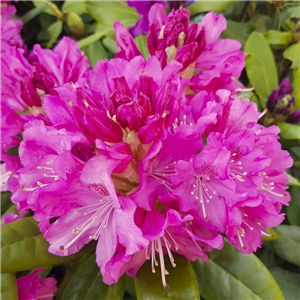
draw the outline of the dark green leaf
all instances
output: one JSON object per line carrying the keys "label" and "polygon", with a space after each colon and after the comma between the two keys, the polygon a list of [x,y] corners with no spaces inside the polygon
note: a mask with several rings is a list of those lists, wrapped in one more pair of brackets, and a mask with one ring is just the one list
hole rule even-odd
{"label": "dark green leaf", "polygon": [[216,11],[221,11],[225,9],[234,3],[236,1],[198,1],[194,3],[191,3],[193,4],[187,6],[186,9],[190,10],[191,16],[201,13],[211,11],[211,10]]}
{"label": "dark green leaf", "polygon": [[289,262],[297,265],[300,266],[300,227],[296,226],[288,225],[281,225],[275,228],[275,229],[279,235],[279,239],[276,240],[271,242],[271,244],[272,248],[276,255],[277,255],[285,260]]}
{"label": "dark green leaf", "polygon": [[293,91],[292,95],[295,99],[295,109],[300,109],[300,67],[298,67],[297,71],[296,71],[294,79],[292,85]]}
{"label": "dark green leaf", "polygon": [[162,300],[166,299],[170,300],[187,299],[185,300],[194,299],[200,299],[196,281],[193,270],[190,264],[190,262],[183,257],[178,255],[174,255],[176,266],[174,269],[170,264],[168,256],[165,256],[165,260],[166,268],[170,274],[166,276],[167,285],[168,283],[170,289],[165,290],[162,285],[160,268],[156,266],[156,273],[151,273],[151,263],[147,260],[138,272],[136,277],[134,278],[137,297],[138,300]]}
{"label": "dark green leaf", "polygon": [[257,32],[253,32],[249,37],[246,42],[244,50],[248,55],[246,58],[246,71],[249,81],[252,86],[256,86],[256,92],[259,96],[261,101],[262,106],[264,107],[268,97],[271,92],[278,87],[278,77],[276,67],[274,60],[273,55],[268,44],[263,36]]}
{"label": "dark green leaf", "polygon": [[293,64],[289,67],[292,69],[295,69],[299,67],[300,61],[300,42],[297,43],[292,45],[287,48],[283,53],[283,57],[286,59],[290,60],[292,63]]}
{"label": "dark green leaf", "polygon": [[18,293],[16,281],[15,274],[11,273],[7,273],[5,274],[1,274],[1,299],[4,300],[13,300],[18,299]]}
{"label": "dark green leaf", "polygon": [[26,14],[22,16],[21,21],[23,22],[23,26],[24,25],[30,21],[44,11],[48,6],[46,5],[41,5],[43,6],[36,7],[27,12]]}
{"label": "dark green leaf", "polygon": [[278,267],[273,267],[269,269],[275,279],[280,287],[283,293],[286,300],[291,300],[300,299],[300,275],[296,273],[293,273]]}
{"label": "dark green leaf", "polygon": [[48,40],[47,46],[48,48],[52,47],[52,46],[57,40],[59,36],[62,31],[63,27],[62,21],[56,21],[47,28],[47,31],[50,37],[49,42]]}
{"label": "dark green leaf", "polygon": [[136,294],[134,282],[134,278],[126,274],[124,275],[125,279],[125,288],[126,292],[130,294],[131,296],[136,297]]}
{"label": "dark green leaf", "polygon": [[192,264],[195,272],[198,283],[201,296],[207,300],[224,299],[234,299],[238,300],[245,299],[284,299],[281,291],[271,274],[265,266],[254,254],[246,255],[237,250],[230,244],[226,242],[222,251],[216,250],[208,254],[209,258],[209,262],[207,263],[199,259]]}
{"label": "dark green leaf", "polygon": [[300,228],[300,197],[299,199],[300,191],[300,187],[298,186],[293,186],[288,190],[291,196],[291,200],[288,207],[287,208],[287,216],[288,220],[291,225],[299,226]]}
{"label": "dark green leaf", "polygon": [[1,215],[5,213],[12,205],[11,198],[11,192],[5,191],[7,192],[1,192]]}
{"label": "dark green leaf", "polygon": [[114,1],[113,3],[109,1],[86,1],[85,4],[86,11],[99,23],[105,26],[113,26],[115,21],[119,21],[123,23],[127,27],[134,26],[137,20],[138,20],[139,16],[136,11],[135,8],[127,6],[126,3],[119,1]]}
{"label": "dark green leaf", "polygon": [[147,45],[147,35],[140,35],[136,37],[135,40],[137,46],[140,51],[145,59],[146,59],[150,56]]}
{"label": "dark green leaf", "polygon": [[265,32],[264,36],[268,43],[268,44],[275,45],[285,45],[292,41],[293,35],[292,31],[289,31],[285,32],[273,30],[268,30],[270,31]]}
{"label": "dark green leaf", "polygon": [[226,30],[222,33],[222,37],[224,38],[228,38],[237,40],[242,44],[243,48],[248,37],[252,30],[252,25],[248,23],[243,23],[231,21],[227,21],[227,26]]}
{"label": "dark green leaf", "polygon": [[40,232],[37,223],[33,218],[29,217],[2,226],[1,231],[1,273],[10,273],[59,264],[73,259],[90,252],[94,249],[94,245],[92,242],[78,253],[68,256],[55,256],[47,251],[49,245]]}
{"label": "dark green leaf", "polygon": [[91,254],[86,260],[84,260],[71,279],[64,292],[61,299],[64,300],[111,300],[115,300],[122,299],[125,291],[125,278],[121,277],[116,284],[111,285],[107,285],[103,283],[101,274],[99,268],[95,262],[95,254]]}
{"label": "dark green leaf", "polygon": [[296,124],[283,123],[279,123],[276,125],[278,125],[281,131],[280,134],[281,137],[287,140],[293,140],[300,139],[300,126]]}

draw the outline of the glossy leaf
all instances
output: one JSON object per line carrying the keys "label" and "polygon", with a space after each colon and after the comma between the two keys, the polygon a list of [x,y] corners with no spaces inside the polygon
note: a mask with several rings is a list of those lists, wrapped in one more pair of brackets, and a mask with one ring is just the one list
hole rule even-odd
{"label": "glossy leaf", "polygon": [[275,229],[279,235],[279,239],[276,240],[271,242],[271,244],[272,248],[276,255],[293,264],[300,266],[300,227],[296,226],[288,225],[281,225],[275,228]]}
{"label": "glossy leaf", "polygon": [[276,267],[276,266],[269,269],[275,279],[280,287],[283,293],[286,300],[291,300],[300,299],[300,289],[299,285],[300,281],[300,276],[299,274],[290,272],[279,267]]}
{"label": "glossy leaf", "polygon": [[43,6],[36,7],[27,12],[26,14],[22,16],[21,21],[23,22],[23,26],[37,16],[41,13],[45,11],[45,9],[49,6],[45,5],[41,5]]}
{"label": "glossy leaf", "polygon": [[119,1],[113,1],[115,2],[107,1],[86,1],[85,4],[86,11],[99,23],[106,26],[113,26],[114,22],[118,20],[124,24],[127,27],[133,26],[139,18],[139,16],[136,11],[135,8],[127,6],[126,3]]}
{"label": "glossy leaf", "polygon": [[195,272],[201,296],[206,300],[225,299],[239,300],[242,299],[284,299],[281,291],[273,277],[265,266],[254,254],[246,255],[237,250],[230,244],[226,242],[222,251],[216,250],[208,254],[209,258],[209,262],[207,263],[199,259],[192,264]]}
{"label": "glossy leaf", "polygon": [[298,68],[295,75],[292,85],[293,91],[292,95],[295,99],[295,109],[300,109],[300,67],[298,67]]}
{"label": "glossy leaf", "polygon": [[300,138],[300,126],[297,124],[281,123],[276,124],[278,125],[281,131],[280,134],[281,137],[287,140],[299,140]]}
{"label": "glossy leaf", "polygon": [[227,26],[226,30],[222,33],[222,37],[224,38],[228,38],[237,40],[242,44],[243,48],[248,37],[252,30],[253,26],[249,23],[243,23],[231,21],[227,21]]}
{"label": "glossy leaf", "polygon": [[148,259],[139,270],[136,277],[134,278],[137,297],[138,300],[155,300],[159,299],[162,300],[166,299],[171,300],[183,299],[187,300],[192,299],[200,299],[197,284],[193,270],[189,261],[183,257],[175,254],[174,256],[176,265],[175,269],[172,267],[167,254],[165,257],[166,268],[170,274],[166,276],[167,285],[168,283],[170,289],[166,290],[162,286],[160,266],[156,267],[156,273],[151,273],[151,264]]}
{"label": "glossy leaf", "polygon": [[291,196],[291,200],[286,210],[287,212],[287,218],[290,224],[292,225],[299,226],[300,228],[300,217],[299,219],[300,213],[300,197],[299,199],[300,191],[300,187],[298,186],[292,186],[288,190]]}
{"label": "glossy leaf", "polygon": [[6,300],[11,300],[18,299],[18,293],[15,275],[14,273],[7,273],[5,274],[1,274],[1,299]]}
{"label": "glossy leaf", "polygon": [[59,264],[73,259],[90,252],[94,249],[94,244],[90,243],[78,253],[68,256],[57,256],[50,254],[47,250],[49,245],[40,232],[37,223],[33,218],[29,217],[1,226],[1,273],[11,273]]}
{"label": "glossy leaf", "polygon": [[292,63],[292,65],[290,67],[290,69],[295,69],[299,67],[300,61],[300,42],[297,43],[292,45],[287,48],[283,53],[283,57],[286,59],[290,60]]}
{"label": "glossy leaf", "polygon": [[49,48],[52,47],[52,46],[57,40],[62,31],[63,27],[63,25],[62,21],[57,21],[53,23],[47,28],[47,32],[49,33],[50,38],[47,44],[48,49]]}
{"label": "glossy leaf", "polygon": [[246,58],[246,71],[249,81],[252,86],[256,86],[256,93],[260,96],[261,103],[264,108],[268,97],[271,92],[278,87],[278,77],[273,55],[267,42],[263,36],[257,32],[253,32],[249,37],[246,42],[244,50],[248,55]]}
{"label": "glossy leaf", "polygon": [[57,18],[61,19],[63,18],[63,14],[62,13],[58,8],[56,4],[51,1],[32,1],[35,7],[37,7],[37,8],[45,5],[45,4],[49,7],[45,9],[44,12],[50,15],[56,16]]}
{"label": "glossy leaf", "polygon": [[107,285],[103,283],[101,274],[100,270],[95,261],[95,254],[91,254],[88,258],[84,260],[71,279],[64,292],[61,298],[63,300],[111,300],[111,299],[115,300],[122,299],[125,291],[125,278],[120,278],[116,284],[111,285]]}
{"label": "glossy leaf", "polygon": [[283,32],[274,30],[268,30],[264,35],[265,39],[267,40],[268,44],[273,45],[285,45],[292,41],[293,35],[292,31]]}
{"label": "glossy leaf", "polygon": [[194,3],[191,3],[193,4],[187,6],[186,9],[190,10],[190,12],[191,16],[201,13],[210,11],[212,10],[217,11],[221,11],[225,9],[234,3],[236,1],[198,1]]}

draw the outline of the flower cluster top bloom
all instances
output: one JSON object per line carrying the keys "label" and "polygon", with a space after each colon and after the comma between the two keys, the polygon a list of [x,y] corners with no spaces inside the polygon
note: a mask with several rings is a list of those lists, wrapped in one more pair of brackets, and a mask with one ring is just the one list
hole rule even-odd
{"label": "flower cluster top bloom", "polygon": [[[280,213],[282,205],[288,205],[290,198],[284,185],[289,181],[285,169],[293,163],[287,152],[282,150],[278,140],[279,127],[273,126],[267,128],[259,124],[260,115],[255,104],[238,96],[240,85],[232,77],[238,77],[244,66],[244,56],[237,41],[218,38],[227,25],[224,16],[207,13],[200,25],[193,23],[189,26],[189,12],[183,8],[165,15],[163,6],[155,3],[150,10],[148,44],[151,57],[146,60],[142,57],[132,37],[120,22],[115,23],[116,41],[120,49],[115,59],[99,61],[91,71],[85,57],[70,39],[64,38],[53,51],[35,46],[32,54],[26,59],[18,49],[12,47],[10,61],[4,56],[2,60],[3,70],[7,75],[2,82],[5,138],[2,142],[6,168],[13,173],[8,181],[8,187],[12,192],[12,201],[17,203],[21,213],[28,209],[32,210],[49,245],[48,252],[63,256],[75,253],[92,240],[97,240],[96,259],[106,284],[112,284],[125,273],[134,276],[146,259],[150,259],[153,273],[160,266],[163,286],[167,288],[164,254],[168,255],[172,265],[177,266],[172,253],[178,253],[190,260],[200,258],[207,262],[206,251],[223,248],[224,236],[240,251],[249,254],[261,246],[263,236],[268,235],[267,228],[279,225],[285,216]],[[9,156],[6,150],[19,144],[19,158]],[[17,115],[20,110],[31,115]],[[16,135],[22,132],[22,142]],[[16,67],[12,67],[12,62],[16,61]]]}

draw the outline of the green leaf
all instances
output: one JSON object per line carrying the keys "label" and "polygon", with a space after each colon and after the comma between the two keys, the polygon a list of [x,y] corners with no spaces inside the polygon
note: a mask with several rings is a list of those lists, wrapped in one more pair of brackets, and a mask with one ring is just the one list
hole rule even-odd
{"label": "green leaf", "polygon": [[[37,1],[32,1],[33,5],[37,8],[39,8],[46,5],[45,4],[45,2],[44,1],[40,1],[36,0]],[[48,7],[44,12],[50,15],[56,16],[55,15],[54,11],[50,9],[48,5],[45,6],[47,7]]]}
{"label": "green leaf", "polygon": [[99,24],[94,34],[91,35],[78,41],[78,46],[80,49],[93,43],[99,40],[106,35],[111,31],[111,29],[103,27],[103,26]]}
{"label": "green leaf", "polygon": [[209,258],[208,264],[199,259],[192,263],[198,283],[201,296],[207,300],[224,299],[238,300],[243,299],[284,299],[281,291],[268,269],[265,266],[254,254],[246,255],[239,251],[226,241],[222,251],[216,250],[208,254]]}
{"label": "green leaf", "polygon": [[252,25],[248,23],[244,23],[231,21],[227,21],[227,26],[226,30],[222,33],[222,37],[224,38],[228,38],[238,40],[242,45],[244,47],[246,41],[251,32],[253,27]]}
{"label": "green leaf", "polygon": [[278,125],[281,131],[280,134],[281,137],[287,140],[299,140],[300,138],[300,126],[296,124],[283,123],[279,123],[276,125]]}
{"label": "green leaf", "polygon": [[300,67],[298,67],[297,71],[296,71],[294,79],[292,85],[293,91],[292,96],[295,97],[295,108],[296,110],[300,109]]}
{"label": "green leaf", "polygon": [[73,259],[83,255],[83,254],[91,252],[94,248],[94,243],[91,243],[85,247],[78,253],[68,256],[55,256],[47,251],[49,245],[40,232],[36,221],[32,217],[24,218],[2,226],[1,229],[1,273],[14,273],[20,271],[28,270],[62,263]]}
{"label": "green leaf", "polygon": [[114,53],[118,51],[118,50],[115,40],[108,37],[105,37],[101,40],[106,49],[107,49],[112,53]]}
{"label": "green leaf", "polygon": [[190,12],[191,16],[201,13],[211,11],[211,10],[216,11],[221,11],[225,9],[234,3],[236,1],[198,1],[194,3],[191,3],[193,4],[187,6],[186,9],[190,10]]}
{"label": "green leaf", "polygon": [[89,62],[92,68],[99,60],[103,60],[107,58],[108,58],[108,53],[99,40],[98,40],[93,43],[89,45],[82,49],[87,57],[89,58]]}
{"label": "green leaf", "polygon": [[289,179],[289,183],[288,181],[287,185],[292,186],[296,186],[300,187],[300,183],[296,178],[289,174],[288,173]]}
{"label": "green leaf", "polygon": [[285,50],[283,53],[283,57],[286,59],[290,60],[292,62],[292,66],[291,64],[290,69],[295,69],[299,67],[300,61],[300,42],[297,43],[292,45],[286,49]]}
{"label": "green leaf", "polygon": [[266,102],[269,95],[272,91],[278,87],[278,77],[275,63],[273,55],[267,42],[263,36],[257,32],[253,32],[249,37],[246,42],[244,50],[248,55],[246,58],[246,71],[249,81],[252,86],[256,86],[256,92],[259,96],[261,101],[262,106],[265,107]]}
{"label": "green leaf", "polygon": [[41,5],[43,6],[36,7],[27,12],[26,14],[22,16],[21,20],[23,23],[23,27],[26,24],[41,13],[45,11],[48,6],[46,5]]}
{"label": "green leaf", "polygon": [[5,274],[1,274],[1,299],[6,300],[11,300],[18,299],[18,293],[16,281],[15,274],[11,273],[7,273]]}
{"label": "green leaf", "polygon": [[292,41],[293,36],[293,32],[291,31],[284,32],[280,31],[272,30],[270,30],[264,33],[265,40],[266,39],[269,45],[285,45]]}
{"label": "green leaf", "polygon": [[300,190],[299,186],[293,186],[288,189],[291,196],[291,200],[286,210],[288,222],[292,225],[299,226],[300,228],[300,217],[299,219],[300,213],[300,200],[299,198]]}
{"label": "green leaf", "polygon": [[148,259],[138,272],[136,277],[134,278],[137,297],[138,300],[155,300],[157,299],[162,300],[166,299],[170,300],[187,299],[185,300],[194,299],[200,299],[197,283],[190,262],[183,257],[175,254],[174,256],[176,267],[173,268],[169,260],[168,256],[165,256],[166,269],[170,272],[166,277],[167,284],[169,285],[169,289],[165,290],[162,285],[160,268],[156,266],[156,273],[151,273],[151,263]]}
{"label": "green leaf", "polygon": [[149,51],[147,45],[147,35],[140,35],[136,37],[135,40],[137,46],[140,51],[145,59],[146,59],[150,56]]}
{"label": "green leaf", "polygon": [[119,21],[123,23],[127,27],[133,26],[139,18],[139,16],[136,11],[135,8],[127,6],[127,4],[120,1],[114,1],[113,3],[109,1],[85,1],[85,6],[87,13],[95,19],[99,23],[105,26],[113,26],[115,21]]}
{"label": "green leaf", "polygon": [[286,225],[281,225],[277,227],[276,226],[275,230],[279,235],[279,239],[276,240],[271,242],[271,244],[272,248],[276,255],[291,263],[295,264],[299,266],[300,266],[300,257],[299,253],[300,249],[300,229],[298,226]]}
{"label": "green leaf", "polygon": [[300,289],[299,285],[300,281],[300,276],[299,274],[290,272],[279,267],[273,266],[275,267],[273,267],[269,269],[275,279],[280,287],[283,293],[286,300],[292,300],[299,299],[300,297]]}
{"label": "green leaf", "polygon": [[61,8],[62,12],[65,13],[69,11],[75,12],[76,13],[80,15],[86,13],[84,5],[85,1],[71,0],[65,0]]}
{"label": "green leaf", "polygon": [[102,277],[99,268],[95,262],[95,254],[91,254],[87,259],[85,259],[72,277],[63,294],[61,299],[64,300],[112,300],[110,299],[117,300],[119,299],[122,300],[125,290],[125,277],[120,278],[116,284],[111,285],[107,285],[103,283]]}
{"label": "green leaf", "polygon": [[52,47],[52,46],[57,40],[59,36],[62,31],[63,27],[63,25],[62,21],[57,21],[53,23],[47,28],[47,32],[49,33],[50,38],[48,42],[46,47],[48,48]]}
{"label": "green leaf", "polygon": [[11,197],[11,192],[5,191],[6,192],[1,192],[1,214],[3,214],[12,206]]}

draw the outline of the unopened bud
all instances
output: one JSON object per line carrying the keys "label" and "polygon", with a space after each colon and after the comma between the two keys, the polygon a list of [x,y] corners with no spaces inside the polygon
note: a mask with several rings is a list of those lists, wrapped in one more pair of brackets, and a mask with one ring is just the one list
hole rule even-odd
{"label": "unopened bud", "polygon": [[78,14],[74,12],[68,11],[65,15],[65,21],[68,27],[73,34],[77,36],[80,36],[84,34],[85,26],[81,18]]}

